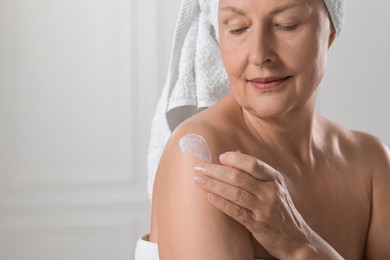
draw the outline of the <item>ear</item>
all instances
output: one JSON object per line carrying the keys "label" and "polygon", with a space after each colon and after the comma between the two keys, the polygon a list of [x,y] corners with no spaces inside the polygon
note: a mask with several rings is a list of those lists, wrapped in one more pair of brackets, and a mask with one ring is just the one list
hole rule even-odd
{"label": "ear", "polygon": [[333,44],[334,41],[336,37],[336,33],[335,28],[334,30],[332,26],[330,37],[329,35],[328,48],[329,50]]}

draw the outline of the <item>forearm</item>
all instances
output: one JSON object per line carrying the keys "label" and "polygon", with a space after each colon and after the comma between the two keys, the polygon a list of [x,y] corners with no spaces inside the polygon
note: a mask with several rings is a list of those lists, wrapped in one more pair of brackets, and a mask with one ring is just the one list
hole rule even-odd
{"label": "forearm", "polygon": [[280,259],[296,259],[303,260],[308,259],[313,260],[317,259],[322,260],[335,260],[344,259],[336,250],[317,234],[311,230],[310,235],[308,242],[301,245],[296,248],[293,253],[287,256]]}

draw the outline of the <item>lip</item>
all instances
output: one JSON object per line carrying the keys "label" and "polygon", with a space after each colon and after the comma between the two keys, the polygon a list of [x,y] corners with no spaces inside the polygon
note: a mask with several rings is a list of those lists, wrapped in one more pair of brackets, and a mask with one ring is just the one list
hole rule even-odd
{"label": "lip", "polygon": [[260,78],[255,78],[248,80],[256,89],[265,90],[272,90],[277,88],[291,77],[292,76],[276,76],[272,77]]}

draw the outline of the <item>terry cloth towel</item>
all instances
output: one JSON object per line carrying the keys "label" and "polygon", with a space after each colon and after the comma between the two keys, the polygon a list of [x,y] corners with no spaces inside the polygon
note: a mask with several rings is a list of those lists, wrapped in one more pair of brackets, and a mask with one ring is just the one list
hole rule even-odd
{"label": "terry cloth towel", "polygon": [[[167,78],[152,121],[151,134],[148,155],[148,195],[151,200],[155,174],[165,145],[171,133],[181,122],[205,108],[214,104],[229,92],[228,79],[221,59],[218,41],[218,6],[219,0],[182,0],[175,31]],[[341,31],[343,25],[344,7],[344,0],[324,0],[337,34]]]}
{"label": "terry cloth towel", "polygon": [[[153,243],[149,241],[149,234],[145,235],[144,235],[138,239],[136,246],[135,255],[135,260],[159,260],[158,244]],[[263,260],[261,259],[255,258],[254,260]]]}
{"label": "terry cloth towel", "polygon": [[214,104],[228,93],[229,89],[227,76],[221,59],[217,35],[217,14],[218,0],[183,0],[181,4],[178,20],[175,29],[173,47],[168,70],[168,75],[152,122],[151,133],[148,155],[148,191],[149,197],[151,200],[154,180],[155,175],[160,158],[165,145],[172,131],[183,121],[201,110]]}
{"label": "terry cloth towel", "polygon": [[338,36],[343,27],[344,17],[345,8],[345,4],[346,0],[324,0],[324,2],[327,8],[332,21],[334,27]]}

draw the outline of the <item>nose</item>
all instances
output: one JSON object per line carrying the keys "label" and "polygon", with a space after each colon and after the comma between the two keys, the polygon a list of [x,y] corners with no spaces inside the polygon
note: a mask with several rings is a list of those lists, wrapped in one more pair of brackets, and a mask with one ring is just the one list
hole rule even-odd
{"label": "nose", "polygon": [[257,29],[253,30],[249,38],[250,51],[249,54],[249,62],[257,66],[262,66],[266,64],[271,63],[275,60],[275,53],[274,48],[271,37],[264,29]]}

